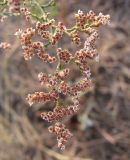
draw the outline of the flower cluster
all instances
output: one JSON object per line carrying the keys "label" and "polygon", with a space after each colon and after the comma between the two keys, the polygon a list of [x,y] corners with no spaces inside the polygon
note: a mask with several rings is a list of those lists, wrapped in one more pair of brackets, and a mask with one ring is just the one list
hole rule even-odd
{"label": "flower cluster", "polygon": [[[94,60],[98,61],[99,57],[98,53],[96,49],[96,42],[99,37],[99,35],[96,28],[102,25],[109,24],[110,19],[110,15],[104,15],[100,12],[97,16],[92,10],[86,14],[79,10],[77,14],[75,14],[76,23],[71,29],[67,29],[62,22],[55,23],[54,19],[49,20],[48,16],[45,14],[45,19],[41,20],[41,19],[33,23],[34,28],[28,28],[24,30],[19,29],[16,33],[20,40],[22,45],[24,58],[27,60],[31,59],[36,54],[42,61],[51,63],[57,61],[57,66],[55,71],[53,74],[39,73],[38,78],[41,84],[47,86],[49,91],[47,92],[36,92],[32,94],[28,94],[27,100],[30,105],[41,102],[45,103],[49,101],[53,101],[55,106],[53,110],[48,112],[41,112],[41,118],[51,123],[54,122],[54,126],[49,126],[49,132],[54,134],[57,136],[58,146],[59,148],[64,149],[66,144],[68,140],[72,135],[69,130],[65,128],[63,124],[57,122],[61,121],[63,117],[75,114],[79,110],[81,106],[80,107],[79,99],[82,93],[87,91],[92,85],[91,74],[88,60]],[[55,44],[62,38],[64,34],[70,37],[70,40],[80,48],[75,51],[71,52],[67,49],[63,49],[60,47],[56,47]],[[73,63],[78,66],[78,67],[81,72],[81,77],[79,81],[71,84],[67,82],[67,77],[69,77],[70,72],[71,68],[68,67],[70,63]],[[73,105],[66,106],[59,102],[63,101],[62,97],[68,96],[72,101]],[[51,49],[54,49],[56,53],[55,56],[50,56],[52,55],[46,52],[46,48],[51,46]],[[87,33],[87,37],[84,43],[81,43],[81,40],[79,36],[83,33]],[[26,17],[30,14],[27,9],[21,9],[21,11]],[[40,37],[41,41],[33,41],[33,36]],[[64,67],[67,65],[67,68]]]}
{"label": "flower cluster", "polygon": [[22,46],[23,51],[23,55],[25,59],[26,60],[27,60],[31,59],[34,54],[33,52],[32,41],[32,37],[33,37],[35,33],[35,29],[31,28],[28,28],[24,31],[19,29],[15,34],[16,35],[20,38]]}
{"label": "flower cluster", "polygon": [[41,37],[42,38],[48,40],[51,38],[51,35],[49,31],[47,30],[51,28],[50,27],[54,24],[55,20],[53,19],[49,20],[48,22],[44,23],[42,23],[38,21],[36,24],[36,29],[38,32],[38,33]]}
{"label": "flower cluster", "polygon": [[51,43],[53,45],[57,44],[56,43],[63,35],[65,28],[62,22],[59,22],[57,26],[56,27],[54,34],[52,34]]}
{"label": "flower cluster", "polygon": [[34,55],[35,52],[39,58],[45,62],[53,63],[56,59],[55,57],[52,57],[47,53],[45,51],[42,43],[37,41],[38,42],[33,42],[32,38],[35,34],[36,30],[32,28],[27,28],[25,31],[21,30],[19,30],[14,34],[18,36],[21,41],[23,52],[23,53],[25,60],[27,60],[31,59]]}
{"label": "flower cluster", "polygon": [[78,10],[78,12],[79,13],[75,14],[76,23],[79,28],[84,29],[85,27],[86,21],[86,19],[87,21],[86,16],[83,12],[84,11]]}
{"label": "flower cluster", "polygon": [[56,21],[53,19],[49,20],[48,22],[42,23],[38,21],[36,24],[36,29],[38,30],[39,34],[43,31],[46,31],[51,25],[52,27],[52,24]]}
{"label": "flower cluster", "polygon": [[20,8],[20,10],[21,14],[25,16],[26,20],[29,21],[31,17],[30,14],[32,13],[27,9],[29,8]]}
{"label": "flower cluster", "polygon": [[57,54],[60,60],[65,61],[63,62],[67,63],[71,60],[72,56],[72,55],[68,50],[64,50],[60,48],[57,49]]}
{"label": "flower cluster", "polygon": [[88,79],[90,79],[91,73],[90,68],[87,62],[76,61],[76,63],[78,66],[83,75]]}
{"label": "flower cluster", "polygon": [[61,150],[64,150],[65,148],[65,146],[67,142],[72,136],[71,132],[67,129],[66,129],[64,124],[58,123],[57,123],[53,126],[51,126],[48,128],[49,132],[55,134],[57,136],[58,146]]}
{"label": "flower cluster", "polygon": [[91,80],[89,80],[86,78],[82,79],[78,82],[78,83],[71,86],[68,85],[68,84],[63,81],[60,83],[59,88],[59,92],[64,94],[65,95],[73,96],[77,96],[78,94],[79,93],[83,91],[84,91],[92,86],[92,84]]}
{"label": "flower cluster", "polygon": [[93,59],[94,58],[97,56],[98,56],[96,48],[95,43],[98,38],[98,34],[96,31],[94,32],[90,35],[91,36],[87,38],[84,44],[84,48],[76,52],[77,56],[81,63],[82,62],[87,61],[87,58]]}
{"label": "flower cluster", "polygon": [[42,112],[41,115],[42,119],[43,119],[49,122],[59,121],[59,120],[63,118],[61,117],[72,115],[77,112],[80,108],[80,104],[78,103],[79,104],[75,104],[67,107],[59,106],[55,107],[53,111],[46,112]]}
{"label": "flower cluster", "polygon": [[57,85],[59,81],[65,79],[69,74],[69,69],[67,68],[59,71],[58,71],[53,75],[48,75],[44,73],[42,73],[42,72],[38,74],[38,78],[42,86],[44,84],[45,86],[45,84],[49,87],[51,88]]}
{"label": "flower cluster", "polygon": [[84,29],[86,28],[86,26],[88,23],[95,27],[96,26],[105,25],[110,23],[110,15],[104,15],[101,13],[98,14],[100,15],[95,15],[97,14],[92,11],[90,11],[86,14],[83,13],[83,11],[79,10],[77,14],[75,14],[76,23],[79,28]]}
{"label": "flower cluster", "polygon": [[30,105],[30,107],[33,103],[37,103],[51,101],[56,101],[58,99],[59,95],[57,91],[56,90],[52,90],[52,91],[48,93],[42,92],[36,92],[32,94],[28,94],[27,100]]}
{"label": "flower cluster", "polygon": [[72,42],[78,45],[79,47],[81,43],[81,41],[77,31],[72,31],[71,36]]}

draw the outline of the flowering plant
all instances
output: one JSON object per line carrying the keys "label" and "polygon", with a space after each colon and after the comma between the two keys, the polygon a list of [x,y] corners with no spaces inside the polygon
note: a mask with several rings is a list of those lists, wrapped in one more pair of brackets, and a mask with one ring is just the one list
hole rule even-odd
{"label": "flowering plant", "polygon": [[[74,15],[75,20],[75,24],[71,28],[67,28],[62,22],[58,22],[50,18],[49,14],[46,9],[49,6],[55,5],[55,2],[52,0],[46,5],[41,5],[35,0],[28,0],[30,1],[22,0],[4,0],[0,5],[5,7],[7,12],[2,11],[1,20],[2,22],[7,15],[23,15],[28,22],[30,27],[24,29],[18,29],[15,34],[20,40],[23,51],[23,55],[26,60],[31,60],[34,56],[38,56],[43,62],[48,63],[56,63],[57,65],[54,73],[52,74],[39,73],[38,78],[41,85],[46,85],[48,89],[48,92],[41,91],[30,94],[26,98],[30,106],[36,103],[45,103],[49,101],[53,101],[55,105],[52,111],[46,112],[41,112],[41,118],[53,124],[48,128],[49,132],[57,135],[58,147],[63,150],[68,140],[72,135],[72,134],[61,121],[63,117],[75,114],[79,110],[81,106],[79,100],[82,93],[87,91],[92,86],[92,82],[90,69],[88,60],[94,60],[98,61],[99,57],[98,53],[96,49],[96,41],[99,37],[98,28],[103,25],[109,24],[110,19],[110,15],[104,15],[101,13],[97,14],[92,11],[85,13],[80,10]],[[66,78],[70,76],[69,75],[72,68],[68,67],[70,63],[74,63],[78,68],[81,73],[80,81],[70,85]],[[76,51],[72,53],[67,49],[58,46],[60,41],[66,34],[76,47]],[[72,105],[66,106],[61,103],[62,96],[67,96],[71,97]],[[47,50],[50,47],[55,50],[55,55],[48,53]],[[6,48],[11,46],[2,42],[0,45],[1,48]],[[81,40],[81,34],[86,34],[86,41]],[[37,12],[32,9],[35,5]],[[38,36],[39,40],[35,40]]]}

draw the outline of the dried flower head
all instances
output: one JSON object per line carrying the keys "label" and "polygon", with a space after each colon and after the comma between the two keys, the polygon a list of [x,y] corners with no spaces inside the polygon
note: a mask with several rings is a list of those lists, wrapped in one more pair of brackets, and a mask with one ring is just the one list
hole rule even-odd
{"label": "dried flower head", "polygon": [[63,23],[62,22],[58,22],[58,25],[57,25],[54,33],[51,38],[51,44],[54,45],[55,45],[58,40],[62,37],[65,29]]}
{"label": "dried flower head", "polygon": [[49,93],[41,92],[36,92],[32,94],[28,94],[27,99],[28,102],[30,106],[34,103],[39,103],[44,102],[44,103],[48,101],[56,101],[58,99],[58,95],[59,96],[57,91],[55,90],[50,91]]}
{"label": "dried flower head", "polygon": [[81,41],[77,31],[73,31],[72,30],[71,35],[72,42],[79,46],[81,43]]}
{"label": "dried flower head", "polygon": [[57,123],[53,126],[51,126],[48,128],[49,132],[55,134],[57,136],[58,146],[61,150],[64,150],[65,148],[65,146],[67,142],[72,136],[71,132],[67,129],[66,129],[64,124],[58,123]]}
{"label": "dried flower head", "polygon": [[[99,61],[99,56],[96,47],[96,41],[98,40],[99,36],[97,28],[102,25],[109,24],[110,19],[110,15],[104,15],[101,13],[97,14],[91,10],[87,14],[80,10],[75,15],[76,22],[72,28],[67,29],[61,21],[56,24],[54,19],[49,19],[48,14],[44,13],[43,17],[37,17],[38,21],[33,24],[34,28],[28,28],[24,30],[19,29],[15,35],[20,39],[22,47],[25,60],[29,60],[35,55],[39,57],[42,61],[50,63],[57,62],[57,65],[54,73],[50,74],[44,73],[42,72],[38,74],[38,78],[41,84],[47,86],[49,91],[47,93],[42,91],[43,92],[36,92],[32,94],[28,94],[27,99],[28,103],[31,105],[34,103],[46,102],[53,101],[55,106],[52,111],[46,112],[41,112],[41,118],[55,125],[48,127],[49,132],[57,135],[58,147],[63,150],[67,142],[72,135],[68,129],[67,130],[64,124],[60,123],[63,118],[67,116],[75,114],[81,107],[79,100],[81,94],[89,90],[92,86],[91,73],[89,65],[89,59]],[[54,44],[58,43],[65,33],[70,38],[74,44],[78,45],[75,47],[77,48],[73,55],[68,49],[59,48]],[[77,65],[82,74],[81,75],[80,80],[74,83],[70,84],[68,81],[71,69],[70,64],[71,62],[76,65]],[[20,12],[29,20],[31,15],[28,8],[20,8]],[[63,100],[62,97],[68,96],[72,101],[74,105],[63,105],[63,103],[59,103]],[[51,49],[55,49],[55,56],[53,56],[45,49],[51,45]],[[87,34],[86,39],[83,44],[80,39],[82,33]],[[34,38],[39,38],[40,37],[41,41],[33,41]],[[61,44],[59,42],[58,46]]]}
{"label": "dried flower head", "polygon": [[60,48],[57,49],[57,54],[60,60],[65,61],[63,62],[67,63],[71,60],[72,56],[72,55],[68,50],[64,50]]}
{"label": "dried flower head", "polygon": [[67,116],[72,115],[77,112],[80,108],[80,104],[78,103],[67,107],[61,106],[59,106],[55,107],[53,111],[46,112],[42,112],[41,115],[42,119],[43,119],[49,122],[53,122],[58,121],[64,117]]}
{"label": "dried flower head", "polygon": [[31,12],[27,9],[29,8],[20,8],[21,15],[22,13],[25,17],[28,22],[31,18]]}
{"label": "dried flower head", "polygon": [[84,29],[85,28],[86,20],[86,15],[82,12],[84,11],[78,10],[78,12],[79,13],[75,14],[76,21],[76,25],[80,28]]}

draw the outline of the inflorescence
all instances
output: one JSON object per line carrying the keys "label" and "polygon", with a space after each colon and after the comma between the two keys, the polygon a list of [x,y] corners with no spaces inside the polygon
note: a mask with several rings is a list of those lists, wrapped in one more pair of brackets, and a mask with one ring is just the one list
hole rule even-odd
{"label": "inflorescence", "polygon": [[[40,20],[33,21],[33,28],[26,28],[25,30],[19,29],[15,34],[20,40],[22,45],[23,53],[25,60],[30,60],[33,56],[37,56],[43,61],[49,63],[58,63],[55,72],[52,74],[39,73],[38,78],[41,85],[45,84],[48,88],[49,92],[44,92],[44,91],[32,93],[27,95],[27,100],[30,106],[36,103],[46,102],[53,101],[55,105],[54,110],[47,112],[41,112],[41,118],[46,121],[54,124],[48,128],[49,132],[54,134],[57,136],[58,146],[61,149],[65,149],[65,146],[68,140],[72,135],[70,132],[61,121],[63,117],[75,114],[81,107],[79,100],[82,93],[90,89],[92,86],[91,74],[88,60],[92,60],[99,61],[99,57],[98,53],[96,49],[96,42],[99,37],[99,34],[97,30],[98,27],[104,25],[109,24],[110,19],[110,15],[104,15],[100,12],[97,16],[92,10],[87,13],[83,13],[80,9],[75,15],[75,24],[72,28],[68,29],[65,26],[62,22],[57,22],[53,19],[49,19],[47,15],[43,17],[43,22],[40,18]],[[80,80],[73,84],[68,83],[66,79],[70,74],[71,68],[65,68],[65,66],[72,62],[78,67],[80,71],[82,76]],[[57,48],[57,44],[64,35],[69,36],[71,41],[76,45],[78,49],[73,53],[68,50],[63,48],[64,47]],[[72,101],[72,105],[66,106],[60,103],[61,99],[61,95],[67,96],[71,97]],[[31,13],[28,9],[24,8],[19,8],[15,8],[25,16],[27,20],[31,20]],[[55,49],[56,48],[55,52],[56,52],[55,56],[47,52],[46,48],[50,46]],[[82,33],[86,33],[86,39],[83,43],[80,37]],[[37,37],[40,36],[40,41],[36,41],[34,37]],[[16,6],[19,6],[19,2]]]}
{"label": "inflorescence", "polygon": [[[48,129],[50,133],[54,133],[57,137],[58,145],[59,148],[64,149],[67,141],[72,135],[69,130],[65,128],[64,124],[61,123],[61,119],[66,116],[72,115],[77,112],[80,108],[79,98],[82,92],[84,92],[89,89],[92,85],[91,75],[90,68],[88,64],[88,59],[99,61],[99,57],[98,53],[96,49],[96,40],[100,37],[96,28],[102,25],[109,24],[110,15],[104,15],[100,12],[97,16],[92,10],[86,14],[79,10],[77,14],[75,14],[75,18],[76,22],[75,26],[71,29],[67,29],[61,21],[56,24],[55,19],[47,20],[46,22],[42,22],[38,21],[35,25],[35,28],[28,28],[24,30],[19,29],[16,33],[20,40],[21,40],[21,44],[23,49],[23,53],[25,60],[29,60],[36,54],[41,60],[45,62],[54,63],[55,61],[59,61],[57,66],[56,71],[53,75],[48,75],[43,73],[39,73],[38,78],[41,84],[41,85],[46,84],[49,88],[51,92],[36,92],[27,96],[27,100],[30,105],[34,103],[38,103],[43,102],[52,101],[56,102],[53,111],[46,112],[42,112],[41,115],[42,119],[54,124],[54,126],[50,126]],[[49,53],[45,52],[46,48],[43,42],[44,41],[48,41],[48,45],[55,46],[58,41],[62,38],[64,34],[68,35],[74,44],[78,46],[82,46],[81,41],[79,36],[82,32],[86,33],[87,37],[82,48],[76,51],[75,53],[71,53],[68,49],[57,48],[56,52],[56,56],[52,57]],[[66,77],[69,76],[70,68],[66,68],[62,69],[58,66],[61,65],[61,61],[67,64],[73,61],[79,68],[83,76],[83,78],[74,84],[71,85],[66,82]],[[60,98],[60,94],[67,96],[71,96],[72,98],[73,105],[69,106],[64,106],[59,104]],[[43,41],[33,41],[33,37],[39,34]],[[26,16],[30,12],[25,9],[20,9]],[[52,28],[55,30],[52,32]]]}

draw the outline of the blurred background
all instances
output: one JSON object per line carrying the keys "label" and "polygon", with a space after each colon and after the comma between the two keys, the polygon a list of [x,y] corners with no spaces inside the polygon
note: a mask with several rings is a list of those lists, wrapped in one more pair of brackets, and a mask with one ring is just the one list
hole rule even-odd
{"label": "blurred background", "polygon": [[[38,112],[48,110],[52,107],[48,104],[40,104],[34,105],[30,108],[25,99],[28,93],[43,90],[37,78],[37,74],[40,72],[53,73],[54,69],[51,65],[43,64],[39,59],[35,58],[28,62],[24,60],[19,40],[18,40],[13,36],[17,28],[25,28],[27,24],[21,18],[15,17],[7,18],[4,23],[0,23],[0,42],[5,41],[11,43],[11,49],[7,50],[0,49],[0,160],[130,160],[130,0],[59,0],[57,2],[57,7],[52,12],[57,19],[63,21],[67,26],[71,26],[73,21],[73,16],[79,9],[85,11],[93,10],[97,13],[102,12],[111,16],[111,22],[110,26],[104,26],[99,29],[100,34],[100,38],[97,45],[100,56],[100,62],[90,64],[91,66],[92,76],[95,84],[92,90],[84,94],[80,99],[82,108],[77,114],[64,120],[65,123],[74,135],[70,140],[65,151],[61,152],[57,147],[56,137],[49,133],[47,129],[48,123],[42,120],[39,116]],[[73,83],[78,77],[78,72],[73,64],[71,67],[73,71],[70,78]],[[70,43],[66,38],[62,44],[65,48],[73,49]]]}

